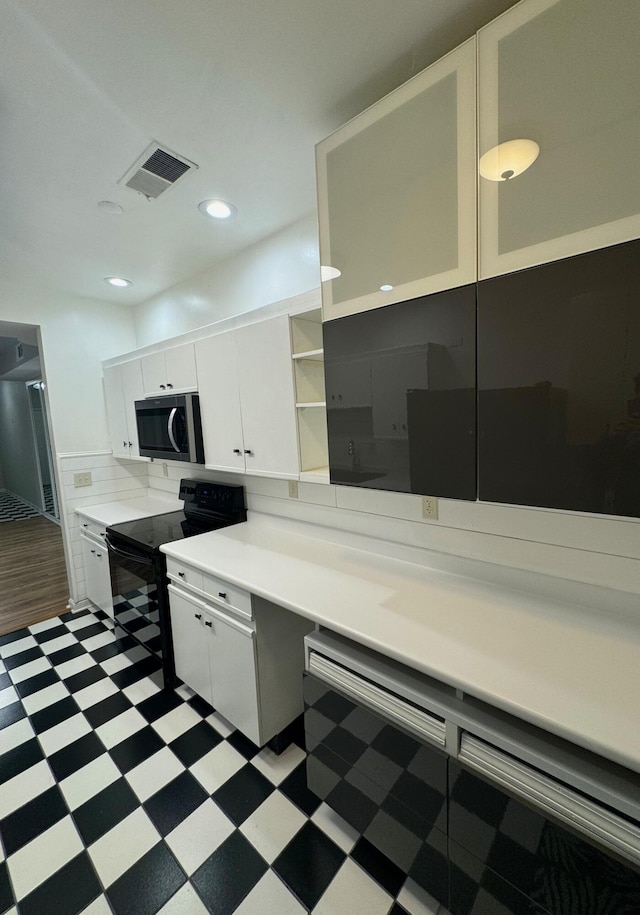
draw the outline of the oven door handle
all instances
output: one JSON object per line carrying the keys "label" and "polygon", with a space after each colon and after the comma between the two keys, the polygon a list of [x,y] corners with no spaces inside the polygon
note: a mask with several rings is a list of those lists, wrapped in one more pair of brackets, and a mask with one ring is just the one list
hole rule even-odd
{"label": "oven door handle", "polygon": [[153,565],[153,558],[140,551],[127,551],[118,546],[116,546],[107,533],[105,540],[109,552],[128,560],[144,565]]}
{"label": "oven door handle", "polygon": [[169,415],[168,421],[168,425],[167,430],[170,441],[174,449],[178,453],[180,453],[180,449],[177,444],[175,439],[174,432],[174,423],[175,417],[178,411],[178,407],[173,407]]}

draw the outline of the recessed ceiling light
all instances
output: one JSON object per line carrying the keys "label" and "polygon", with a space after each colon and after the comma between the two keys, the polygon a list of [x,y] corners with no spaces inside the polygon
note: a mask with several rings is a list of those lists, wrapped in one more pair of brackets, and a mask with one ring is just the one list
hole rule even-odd
{"label": "recessed ceiling light", "polygon": [[485,152],[479,162],[479,170],[482,177],[492,181],[507,181],[523,173],[536,161],[540,151],[539,144],[532,140],[521,138],[502,143]]}
{"label": "recessed ceiling light", "polygon": [[237,208],[232,204],[220,199],[209,199],[201,202],[198,208],[207,216],[215,219],[224,220],[231,218],[237,214]]}
{"label": "recessed ceiling light", "polygon": [[120,205],[113,201],[103,200],[98,202],[97,206],[105,212],[114,215],[121,215],[124,211]]}
{"label": "recessed ceiling light", "polygon": [[320,267],[321,275],[321,281],[323,282],[331,280],[336,279],[341,276],[341,271],[337,268],[327,265],[323,265]]}
{"label": "recessed ceiling light", "polygon": [[104,281],[112,286],[122,288],[132,286],[132,281],[119,277],[105,277]]}
{"label": "recessed ceiling light", "polygon": [[394,287],[388,284],[384,284],[379,287],[380,291],[386,292],[388,291],[392,291]]}

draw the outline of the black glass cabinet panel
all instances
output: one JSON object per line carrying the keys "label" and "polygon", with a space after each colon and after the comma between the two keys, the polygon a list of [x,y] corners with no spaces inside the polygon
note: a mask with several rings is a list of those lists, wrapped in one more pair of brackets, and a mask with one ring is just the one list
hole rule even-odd
{"label": "black glass cabinet panel", "polygon": [[640,311],[638,296],[640,285],[640,241],[633,241],[478,283],[478,365],[479,499],[488,501],[640,517]]}
{"label": "black glass cabinet panel", "polygon": [[391,869],[410,877],[444,905],[448,904],[447,822],[447,759],[443,753],[416,740],[367,709],[351,701],[313,675],[304,674],[305,730],[308,787],[357,830],[361,837],[389,859]]}
{"label": "black glass cabinet panel", "polygon": [[451,915],[474,915],[480,910],[478,900],[498,899],[504,908],[486,909],[487,913],[499,911],[511,914],[548,912],[552,915],[631,915],[640,911],[640,872],[613,857],[451,760],[449,766],[449,849],[451,868]]}
{"label": "black glass cabinet panel", "polygon": [[470,500],[476,499],[476,350],[475,327],[476,286],[471,285],[326,322],[323,326],[330,474],[333,483]]}

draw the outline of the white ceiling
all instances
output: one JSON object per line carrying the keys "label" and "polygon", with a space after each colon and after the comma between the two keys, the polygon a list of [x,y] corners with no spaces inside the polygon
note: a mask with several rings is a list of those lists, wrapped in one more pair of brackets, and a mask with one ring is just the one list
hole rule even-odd
{"label": "white ceiling", "polygon": [[[513,4],[513,0],[131,0],[0,0],[0,53],[3,63],[0,85],[0,270],[6,278],[109,301],[136,304],[258,241],[312,211],[315,206],[314,145],[340,125],[473,33],[478,27]],[[200,167],[153,202],[116,183],[154,139]],[[236,204],[238,217],[227,224],[206,220],[196,208],[202,199],[219,196]],[[133,279],[134,287],[120,292],[105,285],[102,278],[113,274]],[[116,201],[125,211],[118,217],[96,207],[100,200]]]}

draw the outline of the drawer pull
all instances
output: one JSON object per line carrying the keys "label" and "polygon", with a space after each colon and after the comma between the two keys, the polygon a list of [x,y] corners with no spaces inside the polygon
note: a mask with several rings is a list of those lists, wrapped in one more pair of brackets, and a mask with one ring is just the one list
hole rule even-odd
{"label": "drawer pull", "polygon": [[536,807],[544,813],[556,818],[590,838],[597,841],[636,864],[640,863],[640,829],[608,809],[592,801],[552,778],[528,766],[470,735],[463,733],[458,759],[475,771]]}
{"label": "drawer pull", "polygon": [[205,621],[205,625],[210,628],[212,628],[213,625],[211,621]]}
{"label": "drawer pull", "polygon": [[445,747],[445,722],[425,711],[421,710],[399,696],[365,679],[312,650],[309,655],[308,671],[316,675],[325,682],[336,687],[352,699],[383,715],[388,719],[398,724],[421,739],[425,739],[442,747]]}
{"label": "drawer pull", "polygon": [[223,599],[227,599],[227,593],[225,592],[218,592],[218,596]]}
{"label": "drawer pull", "polygon": [[184,578],[185,576],[185,575],[184,571],[179,571],[178,573],[179,577]]}
{"label": "drawer pull", "polygon": [[194,616],[196,619],[201,620],[202,618],[202,614],[195,613]]}

